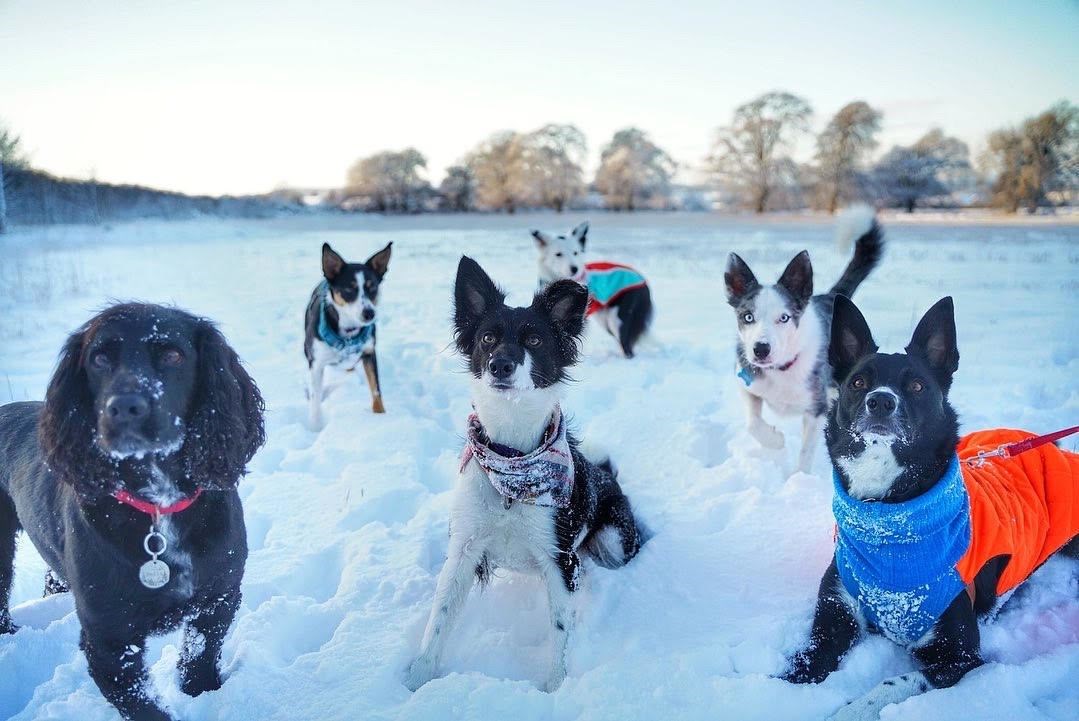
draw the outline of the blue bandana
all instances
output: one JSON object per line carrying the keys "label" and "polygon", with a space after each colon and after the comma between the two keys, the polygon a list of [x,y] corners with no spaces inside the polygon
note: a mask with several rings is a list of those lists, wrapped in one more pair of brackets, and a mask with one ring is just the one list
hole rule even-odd
{"label": "blue bandana", "polygon": [[968,549],[971,539],[969,499],[959,467],[958,457],[954,457],[941,480],[926,493],[903,503],[867,502],[852,498],[843,488],[838,473],[833,469],[834,490],[833,509],[837,525],[835,557],[841,581],[868,620],[897,642],[910,644],[923,637],[966,586],[955,567]]}
{"label": "blue bandana", "polygon": [[374,332],[375,324],[371,323],[361,327],[358,333],[350,338],[343,337],[332,328],[327,317],[327,295],[329,291],[329,284],[324,279],[318,289],[321,297],[319,314],[318,337],[336,350],[344,352],[359,353],[363,346],[368,343]]}

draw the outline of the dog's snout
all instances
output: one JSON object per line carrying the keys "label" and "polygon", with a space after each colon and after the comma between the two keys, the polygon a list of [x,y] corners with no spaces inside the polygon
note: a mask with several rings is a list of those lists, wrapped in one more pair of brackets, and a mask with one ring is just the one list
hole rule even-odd
{"label": "dog's snout", "polygon": [[758,360],[764,360],[770,355],[770,347],[769,343],[759,342],[754,344],[753,349],[754,356]]}
{"label": "dog's snout", "polygon": [[117,427],[131,426],[142,423],[150,413],[150,403],[143,395],[132,393],[115,395],[108,399],[105,409],[111,423]]}
{"label": "dog's snout", "polygon": [[500,380],[507,380],[513,375],[516,365],[513,360],[505,356],[495,356],[490,359],[488,363],[488,370],[493,378]]}
{"label": "dog's snout", "polygon": [[897,401],[896,397],[893,393],[886,391],[874,391],[867,395],[865,402],[866,407],[870,414],[879,417],[887,417],[893,415],[897,407]]}
{"label": "dog's snout", "polygon": [[375,315],[375,310],[370,307],[365,307],[362,312],[362,316],[365,321],[370,321],[374,319]]}

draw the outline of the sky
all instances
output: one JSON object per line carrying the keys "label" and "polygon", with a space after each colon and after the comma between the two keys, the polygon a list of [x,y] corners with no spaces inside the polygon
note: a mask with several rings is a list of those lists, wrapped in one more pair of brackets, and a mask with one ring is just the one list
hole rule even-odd
{"label": "sky", "polygon": [[[977,153],[990,130],[1021,121],[1060,100],[1079,102],[1079,3],[1074,0],[842,2],[692,0],[557,2],[280,2],[273,0],[0,0],[0,119],[21,135],[33,165],[60,175],[210,194],[262,193],[277,186],[338,187],[354,160],[382,150],[416,146],[428,159],[427,177],[437,184],[446,169],[490,133],[506,129],[529,131],[550,122],[575,123],[589,140],[588,172],[596,166],[600,149],[620,127],[639,126],[686,168],[682,178],[691,180],[712,146],[716,128],[729,122],[735,107],[769,90],[783,89],[805,97],[814,108],[814,130],[849,100],[864,100],[883,111],[881,149],[913,141],[934,125],[962,139]],[[807,138],[796,151],[805,159],[813,149]]]}

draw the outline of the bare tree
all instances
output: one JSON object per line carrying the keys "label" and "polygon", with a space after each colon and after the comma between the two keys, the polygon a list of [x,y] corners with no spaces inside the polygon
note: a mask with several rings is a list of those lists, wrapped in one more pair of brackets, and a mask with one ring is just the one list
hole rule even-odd
{"label": "bare tree", "polygon": [[439,187],[440,205],[442,209],[454,212],[467,212],[474,209],[475,195],[475,182],[471,171],[467,166],[455,165],[446,169],[446,174]]}
{"label": "bare tree", "polygon": [[520,180],[520,168],[525,150],[525,139],[523,135],[514,131],[500,131],[483,141],[465,157],[464,163],[470,170],[475,181],[476,201],[478,207],[489,210],[504,210],[511,213],[528,202],[528,189]]}
{"label": "bare tree", "polygon": [[7,231],[7,211],[4,178],[4,168],[23,168],[28,166],[28,161],[22,150],[20,137],[0,120],[0,234]]}
{"label": "bare tree", "polygon": [[528,134],[523,140],[523,151],[517,171],[517,182],[521,187],[521,194],[528,197],[536,204],[562,212],[566,205],[583,194],[584,188],[582,165],[587,149],[585,135],[574,125],[549,124]]}
{"label": "bare tree", "polygon": [[421,209],[425,197],[432,192],[429,183],[420,177],[419,171],[426,168],[426,158],[417,150],[411,147],[401,151],[384,151],[360,160],[348,171],[347,195],[364,198],[368,209],[383,212],[414,212]]}
{"label": "bare tree", "polygon": [[880,128],[881,113],[862,101],[856,101],[848,104],[838,111],[818,137],[816,159],[818,205],[834,215],[842,200],[848,200],[857,194],[857,176],[863,159],[877,144],[875,137]]}
{"label": "bare tree", "polygon": [[927,198],[947,195],[971,170],[969,159],[969,150],[965,143],[953,137],[946,136],[940,128],[933,128],[910,147],[895,146],[878,161],[873,170],[873,179],[882,200],[887,205],[903,208],[912,213],[918,203]]}
{"label": "bare tree", "polygon": [[730,126],[719,129],[710,162],[720,182],[737,195],[757,213],[763,213],[768,207],[773,191],[780,181],[782,167],[792,161],[787,154],[797,135],[807,131],[812,109],[803,98],[785,92],[769,92],[737,108]]}
{"label": "bare tree", "polygon": [[601,153],[601,162],[595,180],[596,189],[604,195],[607,207],[617,210],[633,210],[645,204],[662,205],[669,199],[671,179],[677,168],[675,161],[663,150],[653,143],[644,131],[632,127],[617,131]]}
{"label": "bare tree", "polygon": [[1021,206],[1032,212],[1049,201],[1049,193],[1057,191],[1066,197],[1079,189],[1079,109],[1065,100],[1036,117],[1026,120],[1020,128],[997,130],[989,136],[987,149],[982,158],[982,168],[990,175],[994,176],[992,204],[1015,213]]}

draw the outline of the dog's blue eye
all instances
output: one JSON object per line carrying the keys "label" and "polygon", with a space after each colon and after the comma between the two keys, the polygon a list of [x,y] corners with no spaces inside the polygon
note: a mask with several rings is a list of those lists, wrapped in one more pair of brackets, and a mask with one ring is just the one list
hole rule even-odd
{"label": "dog's blue eye", "polygon": [[754,322],[754,317],[752,313],[745,313],[742,318],[744,322],[748,324]]}
{"label": "dog's blue eye", "polygon": [[789,315],[785,313],[784,313],[778,319],[780,323],[786,323],[791,319]]}

